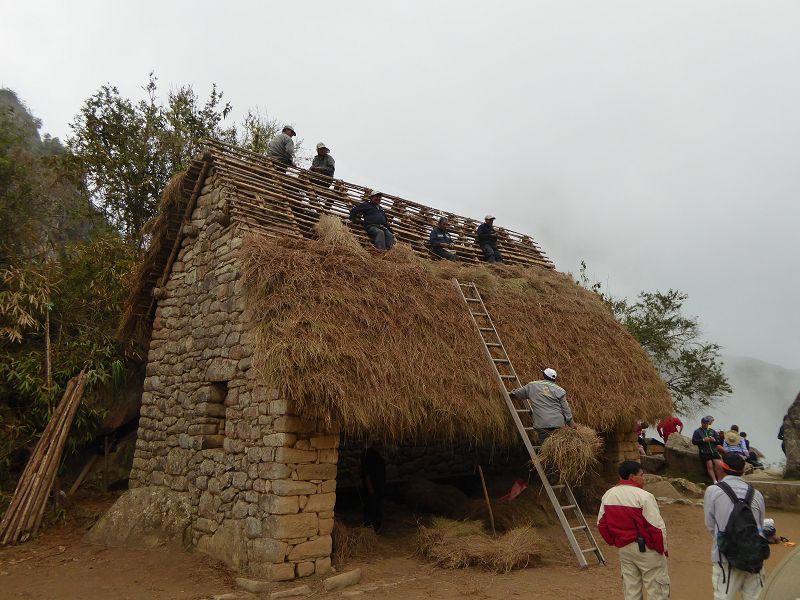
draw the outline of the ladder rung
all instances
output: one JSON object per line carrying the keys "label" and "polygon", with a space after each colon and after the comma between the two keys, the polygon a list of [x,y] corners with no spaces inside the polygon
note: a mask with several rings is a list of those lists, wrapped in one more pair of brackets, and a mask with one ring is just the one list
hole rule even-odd
{"label": "ladder rung", "polygon": [[495,343],[485,342],[485,345],[491,347],[502,347],[502,345],[498,343]]}
{"label": "ladder rung", "polygon": [[487,317],[489,316],[488,313],[484,313],[472,312],[470,313],[474,316],[480,316]]}
{"label": "ladder rung", "polygon": [[491,328],[487,328],[483,327],[485,328],[479,328],[480,331],[489,331],[494,332],[496,333],[495,329]]}
{"label": "ladder rung", "polygon": [[582,530],[587,529],[587,526],[585,525],[579,525],[581,526],[571,527],[570,528],[573,532]]}
{"label": "ladder rung", "polygon": [[531,412],[529,409],[516,409],[516,412],[520,413]]}
{"label": "ladder rung", "polygon": [[493,362],[500,363],[510,363],[510,361],[506,359],[504,359],[492,358]]}
{"label": "ladder rung", "polygon": [[523,428],[527,431],[530,431],[536,429],[533,427],[525,427]]}
{"label": "ladder rung", "polygon": [[551,488],[555,490],[556,489],[561,489],[565,487],[567,487],[563,484],[554,484],[556,485],[551,485]]}
{"label": "ladder rung", "polygon": [[500,375],[501,378],[508,379],[516,379],[516,376],[514,375]]}
{"label": "ladder rung", "polygon": [[466,298],[464,299],[468,302],[476,302],[478,303],[482,302],[478,299],[470,298]]}
{"label": "ladder rung", "polygon": [[585,553],[592,552],[596,551],[598,549],[595,547],[589,547],[591,548],[581,549],[581,552],[585,554]]}
{"label": "ladder rung", "polygon": [[577,507],[576,506],[575,504],[568,504],[570,505],[564,505],[559,507],[563,510],[573,509]]}

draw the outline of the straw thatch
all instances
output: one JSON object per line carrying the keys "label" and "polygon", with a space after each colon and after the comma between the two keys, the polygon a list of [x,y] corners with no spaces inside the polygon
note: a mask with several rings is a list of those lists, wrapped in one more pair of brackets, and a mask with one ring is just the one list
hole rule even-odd
{"label": "straw thatch", "polygon": [[141,341],[148,339],[151,322],[147,317],[153,301],[151,293],[158,280],[162,275],[183,221],[183,216],[189,196],[185,187],[191,183],[187,172],[182,172],[175,175],[166,186],[159,202],[157,214],[143,227],[142,234],[149,242],[142,258],[132,276],[133,283],[129,297],[125,304],[117,334],[123,338],[131,338]]}
{"label": "straw thatch", "polygon": [[540,459],[547,465],[554,467],[559,475],[560,482],[572,485],[577,485],[593,472],[599,464],[599,457],[603,447],[603,441],[594,430],[584,425],[577,425],[575,429],[565,427],[556,431],[546,439],[541,448]]}
{"label": "straw thatch", "polygon": [[641,346],[622,328],[596,296],[573,282],[570,277],[543,268],[469,266],[423,260],[402,252],[379,253],[328,240],[345,234],[329,222],[319,240],[248,237],[243,247],[242,272],[248,304],[256,316],[259,334],[253,361],[264,379],[279,390],[304,415],[341,428],[355,436],[377,431],[394,441],[416,438],[469,439],[482,442],[513,441],[515,432],[466,309],[450,277],[477,283],[519,375],[536,380],[545,366],[555,367],[577,419],[603,431],[631,425],[635,418],[655,418],[672,410],[667,390]]}
{"label": "straw thatch", "polygon": [[418,552],[439,566],[453,569],[473,566],[499,573],[507,573],[514,569],[524,568],[541,562],[542,552],[545,547],[545,543],[532,527],[520,527],[511,530],[494,539],[485,532],[481,523],[476,521],[454,521],[436,516],[429,526],[420,526],[417,538]]}

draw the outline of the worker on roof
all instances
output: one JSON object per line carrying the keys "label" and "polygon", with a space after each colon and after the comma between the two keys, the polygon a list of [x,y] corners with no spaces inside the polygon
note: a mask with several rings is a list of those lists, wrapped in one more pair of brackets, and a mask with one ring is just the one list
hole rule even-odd
{"label": "worker on roof", "polygon": [[268,143],[267,150],[267,156],[284,167],[281,170],[285,172],[285,166],[294,166],[294,144],[292,137],[296,136],[296,132],[291,125],[285,125],[280,133],[273,136]]}
{"label": "worker on roof", "polygon": [[319,142],[316,146],[317,154],[313,159],[310,171],[316,175],[313,180],[320,185],[327,188],[331,185],[333,176],[335,171],[335,162],[330,153],[329,149],[324,142]]}
{"label": "worker on roof", "polygon": [[371,191],[368,196],[368,200],[361,203],[351,209],[349,215],[350,220],[355,223],[362,223],[374,246],[380,250],[388,250],[392,248],[395,243],[395,238],[390,228],[386,214],[380,204],[382,196],[381,192],[377,191]]}
{"label": "worker on roof", "polygon": [[566,399],[566,391],[555,383],[557,376],[556,370],[547,367],[543,372],[545,379],[531,382],[520,388],[514,390],[509,394],[520,400],[528,400],[532,413],[534,427],[538,436],[539,446],[556,430],[565,426],[576,427],[570,407]]}
{"label": "worker on roof", "polygon": [[452,237],[448,230],[448,219],[445,215],[439,218],[437,225],[432,230],[429,237],[430,248],[433,253],[441,258],[452,261],[461,261],[460,257],[454,253],[449,251],[454,245]]}
{"label": "worker on roof", "polygon": [[484,222],[477,228],[476,235],[476,241],[480,248],[486,261],[492,263],[499,262],[503,262],[502,256],[497,247],[497,234],[493,224],[495,217],[491,215],[487,215]]}

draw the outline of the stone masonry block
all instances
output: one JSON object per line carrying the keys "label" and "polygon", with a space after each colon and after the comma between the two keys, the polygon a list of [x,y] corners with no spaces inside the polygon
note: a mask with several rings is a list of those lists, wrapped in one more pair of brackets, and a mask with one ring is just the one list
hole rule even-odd
{"label": "stone masonry block", "polygon": [[272,462],[266,462],[264,463],[259,463],[258,468],[258,474],[259,478],[268,480],[288,478],[292,470],[290,466],[284,464]]}
{"label": "stone masonry block", "polygon": [[273,447],[284,446],[293,446],[297,439],[297,435],[290,433],[275,433],[264,436],[263,441],[264,445]]}
{"label": "stone masonry block", "polygon": [[310,442],[312,448],[321,449],[333,449],[339,447],[340,439],[339,435],[327,435],[325,436],[311,437]]}
{"label": "stone masonry block", "polygon": [[277,462],[290,464],[301,463],[309,463],[314,462],[317,458],[317,451],[313,450],[300,450],[295,448],[277,447],[275,455],[275,461]]}
{"label": "stone masonry block", "polygon": [[287,549],[287,544],[281,541],[263,537],[248,542],[248,554],[251,562],[264,563],[281,563],[284,561]]}
{"label": "stone masonry block", "polygon": [[291,496],[317,494],[317,486],[313,483],[288,479],[280,479],[272,482],[272,489],[275,494],[283,496]]}
{"label": "stone masonry block", "polygon": [[291,561],[299,561],[317,558],[323,558],[330,555],[332,547],[332,540],[330,535],[324,535],[314,540],[296,545],[289,553],[288,559]]}
{"label": "stone masonry block", "polygon": [[297,467],[297,471],[298,479],[303,481],[336,479],[337,468],[337,464],[302,464]]}
{"label": "stone masonry block", "polygon": [[285,539],[306,538],[317,535],[318,531],[318,519],[315,513],[299,513],[288,515],[270,515],[265,520],[265,527],[267,535],[275,539]]}
{"label": "stone masonry block", "polygon": [[221,358],[215,358],[207,368],[205,378],[209,381],[216,382],[229,381],[233,379],[236,372],[237,362],[233,360]]}
{"label": "stone masonry block", "polygon": [[309,497],[304,510],[306,512],[321,512],[333,510],[336,498],[336,493],[328,493],[326,494],[316,494]]}
{"label": "stone masonry block", "polygon": [[295,416],[285,415],[280,417],[276,418],[274,425],[274,430],[277,432],[302,433],[308,433],[313,431],[315,427],[315,423]]}

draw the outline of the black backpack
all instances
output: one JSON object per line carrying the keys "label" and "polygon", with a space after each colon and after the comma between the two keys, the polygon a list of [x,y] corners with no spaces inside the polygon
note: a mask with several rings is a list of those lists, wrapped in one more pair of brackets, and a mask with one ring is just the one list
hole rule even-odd
{"label": "black backpack", "polygon": [[733,568],[752,573],[757,573],[761,571],[763,563],[770,555],[770,550],[768,542],[759,532],[759,528],[755,520],[751,506],[754,495],[754,489],[749,485],[744,499],[738,498],[731,487],[726,482],[719,482],[715,484],[724,491],[733,503],[733,508],[724,531],[718,534],[718,549],[725,557]]}

